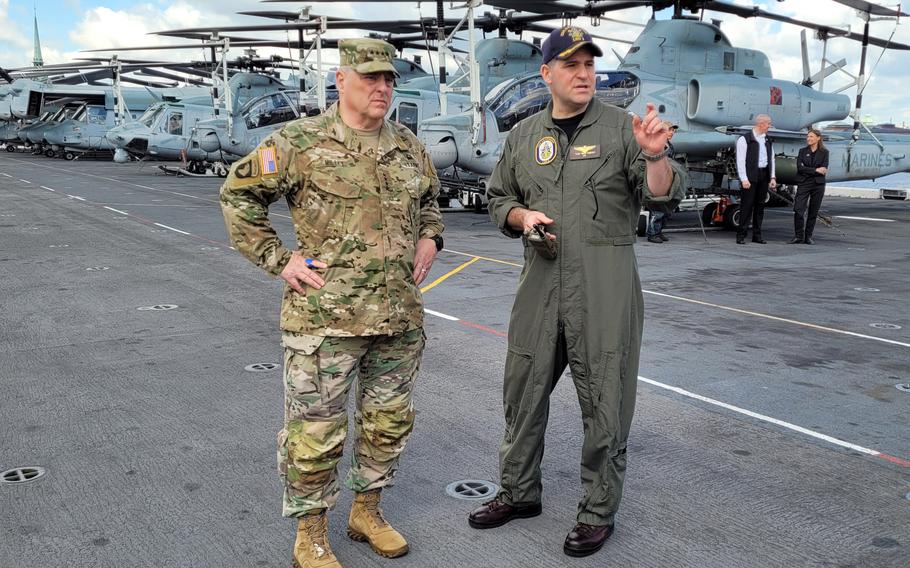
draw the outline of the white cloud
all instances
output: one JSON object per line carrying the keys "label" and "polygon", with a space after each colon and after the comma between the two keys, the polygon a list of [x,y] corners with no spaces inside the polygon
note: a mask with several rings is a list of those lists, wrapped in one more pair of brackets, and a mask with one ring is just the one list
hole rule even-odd
{"label": "white cloud", "polygon": [[30,61],[32,52],[32,40],[23,31],[20,26],[9,18],[9,0],[0,0],[0,67],[10,67],[21,66],[23,61]]}

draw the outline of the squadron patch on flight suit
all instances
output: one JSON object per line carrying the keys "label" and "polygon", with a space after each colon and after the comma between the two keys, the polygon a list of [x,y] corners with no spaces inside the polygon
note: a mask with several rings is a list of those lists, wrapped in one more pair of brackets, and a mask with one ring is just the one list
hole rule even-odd
{"label": "squadron patch on flight suit", "polygon": [[262,177],[270,176],[278,174],[277,158],[275,148],[273,147],[265,147],[258,150],[260,169]]}
{"label": "squadron patch on flight suit", "polygon": [[601,153],[600,149],[600,145],[583,145],[581,146],[573,146],[570,151],[569,160],[581,160],[601,157]]}
{"label": "squadron patch on flight suit", "polygon": [[546,165],[552,162],[555,158],[557,154],[557,142],[555,138],[551,136],[545,136],[536,143],[535,159],[538,165]]}

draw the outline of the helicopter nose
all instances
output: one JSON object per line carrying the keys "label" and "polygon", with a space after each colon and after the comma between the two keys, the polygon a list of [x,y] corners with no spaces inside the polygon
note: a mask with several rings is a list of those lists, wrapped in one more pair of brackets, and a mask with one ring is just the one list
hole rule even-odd
{"label": "helicopter nose", "polygon": [[64,129],[59,127],[46,130],[44,135],[44,139],[49,143],[55,145],[59,145],[63,144],[65,140]]}
{"label": "helicopter nose", "polygon": [[210,130],[201,130],[196,133],[194,137],[198,142],[199,148],[206,152],[217,152],[221,147],[216,131]]}
{"label": "helicopter nose", "polygon": [[421,132],[421,138],[425,145],[426,149],[432,160],[435,168],[440,171],[448,168],[454,165],[458,159],[458,153],[457,146],[454,139],[450,133],[446,132]]}
{"label": "helicopter nose", "polygon": [[121,148],[131,142],[139,130],[140,124],[127,123],[113,128],[106,132],[105,137],[110,143],[116,147]]}

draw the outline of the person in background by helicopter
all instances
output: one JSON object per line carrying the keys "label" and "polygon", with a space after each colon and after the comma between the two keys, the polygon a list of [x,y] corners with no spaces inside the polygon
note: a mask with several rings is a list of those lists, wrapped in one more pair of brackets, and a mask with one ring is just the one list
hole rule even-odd
{"label": "person in background by helicopter", "polygon": [[818,214],[824,194],[826,177],[829,161],[829,153],[822,142],[821,130],[810,128],[806,136],[807,146],[800,149],[797,159],[797,192],[794,205],[794,220],[795,236],[788,243],[793,244],[803,243],[808,244],[814,244],[812,236]]}
{"label": "person in background by helicopter", "polygon": [[762,237],[762,224],[765,201],[769,189],[776,189],[775,166],[772,142],[766,135],[773,122],[768,114],[760,114],[755,117],[753,129],[737,139],[736,150],[737,173],[741,183],[740,225],[737,232],[736,243],[744,244],[751,217],[752,225],[752,242],[762,244],[767,243]]}
{"label": "person in background by helicopter", "polygon": [[[663,234],[663,228],[670,215],[659,209],[649,210],[650,214],[646,233],[648,241],[652,243],[661,244],[671,239]],[[675,150],[671,141],[679,126],[668,120],[663,122],[667,129],[667,139],[666,150],[668,159],[673,159],[675,155]]]}

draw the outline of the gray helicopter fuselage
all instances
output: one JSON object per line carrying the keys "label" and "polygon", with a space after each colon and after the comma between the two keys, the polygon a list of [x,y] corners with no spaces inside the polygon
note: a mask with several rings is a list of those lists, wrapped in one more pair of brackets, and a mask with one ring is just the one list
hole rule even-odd
{"label": "gray helicopter fuselage", "polygon": [[[106,137],[116,150],[115,161],[121,162],[126,161],[127,155],[152,157],[161,160],[220,161],[236,159],[233,154],[226,154],[221,149],[207,150],[201,147],[197,130],[199,126],[217,118],[210,94],[206,91],[206,95],[182,99],[178,102],[166,101],[153,104],[140,119],[117,127],[109,131]],[[286,85],[274,77],[252,73],[235,73],[228,82],[233,109],[238,109],[261,95],[289,89]],[[219,116],[224,116],[225,112],[222,108]]]}
{"label": "gray helicopter fuselage", "polygon": [[[105,136],[108,131],[116,126],[116,114],[113,109],[108,109],[101,105],[84,105],[73,117],[65,120],[48,129],[44,133],[45,141],[55,147],[77,151],[110,150],[114,148]],[[135,118],[142,113],[132,112],[130,117]]]}
{"label": "gray helicopter fuselage", "polygon": [[[616,70],[598,72],[596,97],[642,116],[647,102],[654,102],[661,117],[680,126],[673,142],[678,154],[683,154],[690,164],[716,160],[718,153],[735,143],[735,139],[722,131],[725,126],[751,124],[757,114],[769,114],[776,126],[789,130],[798,130],[819,122],[844,119],[850,112],[850,99],[844,95],[819,92],[794,82],[774,79],[768,57],[760,51],[734,47],[724,33],[714,24],[686,19],[650,20]],[[473,134],[470,113],[432,119],[421,124],[420,135],[439,170],[454,166],[482,176],[489,176],[498,161],[506,136],[517,121],[543,109],[550,100],[540,75],[532,73],[513,78],[488,94],[484,101],[482,128],[478,135]]]}
{"label": "gray helicopter fuselage", "polygon": [[[210,152],[222,150],[237,156],[243,156],[253,151],[264,138],[289,122],[299,118],[303,115],[296,110],[299,91],[287,91],[262,96],[251,101],[235,116],[232,127],[228,128],[227,120],[223,118],[211,119],[198,124],[194,136],[201,148]],[[407,88],[394,88],[387,116],[391,120],[399,122],[416,133],[420,122],[439,114],[440,105],[438,92]],[[448,110],[452,113],[459,113],[470,108],[470,97],[463,94],[450,94],[448,98]]]}

